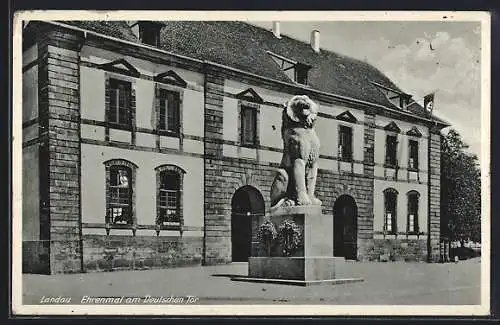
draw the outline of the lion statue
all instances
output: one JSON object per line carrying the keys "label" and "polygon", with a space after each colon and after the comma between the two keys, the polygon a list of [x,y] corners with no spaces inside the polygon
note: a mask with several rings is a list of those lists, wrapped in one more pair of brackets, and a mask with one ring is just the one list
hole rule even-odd
{"label": "lion statue", "polygon": [[280,167],[271,187],[271,205],[273,209],[282,206],[305,205],[321,205],[321,201],[314,196],[318,169],[318,162],[320,142],[314,130],[314,126],[318,113],[318,105],[305,95],[297,95],[284,104],[282,116],[282,124],[281,131],[283,142],[283,155]]}

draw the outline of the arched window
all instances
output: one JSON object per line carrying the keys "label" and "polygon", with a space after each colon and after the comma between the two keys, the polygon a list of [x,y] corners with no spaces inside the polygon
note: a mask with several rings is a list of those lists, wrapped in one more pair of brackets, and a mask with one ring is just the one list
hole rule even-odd
{"label": "arched window", "polygon": [[384,204],[385,208],[384,213],[384,232],[390,234],[397,234],[397,201],[398,193],[394,188],[389,188],[384,191]]}
{"label": "arched window", "polygon": [[407,232],[410,233],[418,233],[419,231],[418,219],[419,199],[420,194],[416,191],[412,190],[414,191],[409,191],[407,194],[408,205],[407,228]]}
{"label": "arched window", "polygon": [[135,202],[134,185],[135,187],[135,171],[137,167],[136,165],[128,161],[121,159],[113,159],[105,162],[106,174],[106,215],[105,219],[106,224],[135,224],[134,206]]}
{"label": "arched window", "polygon": [[163,165],[156,168],[157,182],[157,211],[156,224],[160,226],[168,226],[176,228],[181,228],[183,221],[183,217],[182,210],[183,212],[182,200],[183,176],[185,171],[178,167],[173,165]]}

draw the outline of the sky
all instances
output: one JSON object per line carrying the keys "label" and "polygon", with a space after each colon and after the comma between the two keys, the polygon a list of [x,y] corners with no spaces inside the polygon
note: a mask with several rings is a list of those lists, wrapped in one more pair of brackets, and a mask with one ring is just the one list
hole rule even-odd
{"label": "sky", "polygon": [[[376,67],[391,79],[401,90],[412,95],[414,100],[423,105],[423,96],[435,91],[435,104],[434,113],[448,122],[458,131],[469,146],[469,151],[479,156],[481,144],[481,61],[481,39],[479,22],[435,21],[428,22],[368,21],[290,22],[292,21],[279,22],[281,33],[303,41],[309,42],[311,30],[320,30],[320,47],[329,50],[368,62]],[[250,23],[271,30],[272,22],[259,22],[251,21]]]}

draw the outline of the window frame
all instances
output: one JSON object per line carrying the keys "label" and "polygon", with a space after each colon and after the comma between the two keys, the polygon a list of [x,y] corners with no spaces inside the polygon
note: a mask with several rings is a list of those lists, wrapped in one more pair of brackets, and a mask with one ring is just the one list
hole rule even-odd
{"label": "window frame", "polygon": [[[254,148],[258,148],[260,145],[259,133],[260,131],[260,105],[256,103],[240,100],[238,103],[238,137],[239,145],[243,147]],[[251,111],[253,116],[253,142],[247,142],[245,138],[244,129],[244,111],[246,110]]]}
{"label": "window frame", "polygon": [[398,108],[399,109],[404,109],[408,106],[409,106],[412,96],[408,94],[402,92],[373,81],[370,82],[386,97],[386,98],[393,106]]}
{"label": "window frame", "polygon": [[[161,30],[162,26],[159,24],[154,22],[148,21],[142,21],[138,23],[139,27],[139,36],[141,43],[157,47],[160,45],[160,38]],[[145,35],[153,35],[152,42],[146,41]]]}
{"label": "window frame", "polygon": [[[161,131],[173,134],[180,134],[180,92],[164,88],[160,88],[159,95],[160,106],[159,110],[158,119],[158,130]],[[169,123],[171,114],[169,114],[169,110],[173,110],[175,114],[174,126],[172,130],[169,127]],[[169,95],[173,96],[172,100],[173,100],[174,107],[170,106]]]}
{"label": "window frame", "polygon": [[[385,143],[385,156],[384,167],[389,168],[396,168],[399,166],[398,161],[397,155],[398,153],[398,145],[399,143],[397,134],[392,132],[388,132],[387,134],[386,132]],[[393,161],[394,162],[390,161],[389,150],[389,138],[394,138],[394,150],[393,154],[394,156]]]}
{"label": "window frame", "polygon": [[[110,127],[119,129],[132,130],[132,102],[133,100],[132,95],[133,84],[131,81],[113,76],[109,76],[108,96],[109,100],[109,107],[107,111],[107,116],[106,121]],[[126,120],[125,124],[120,121],[120,110],[121,112],[120,104],[119,93],[117,94],[118,98],[115,98],[115,102],[117,102],[115,106],[112,105],[113,95],[112,93],[115,88],[113,86],[116,85],[118,86],[123,85],[128,88],[127,97],[125,102],[127,106],[124,110],[126,115]],[[111,121],[112,112],[115,108],[116,112],[116,119]]]}
{"label": "window frame", "polygon": [[[353,135],[354,137],[353,129],[351,126],[343,125],[344,124],[339,124],[338,133],[338,154],[339,160],[347,162],[352,162],[353,160]],[[349,144],[348,148],[350,149],[348,156],[345,156],[344,147],[342,143],[341,143],[343,138],[342,134],[348,134],[349,136]],[[346,131],[348,132],[342,132],[344,131],[342,130]]]}
{"label": "window frame", "polygon": [[[308,82],[309,71],[312,67],[310,65],[295,61],[282,56],[277,54],[270,51],[266,51],[271,57],[276,64],[282,71],[285,75],[295,83],[307,86]],[[288,71],[293,70],[290,72]]]}
{"label": "window frame", "polygon": [[[128,74],[122,74],[115,72],[106,71],[105,76],[105,115],[105,141],[110,142],[110,129],[126,131],[130,132],[131,138],[131,144],[135,146],[136,138],[136,100],[135,77]],[[114,123],[110,121],[111,101],[111,80],[130,83],[130,97],[129,120],[129,125],[123,125]],[[129,64],[125,62],[119,64]]]}
{"label": "window frame", "polygon": [[[184,87],[164,83],[159,80],[156,82],[155,89],[155,132],[157,136],[157,147],[161,146],[159,136],[166,136],[179,138],[180,143],[180,147],[182,147],[183,139],[183,113],[184,91]],[[161,115],[162,106],[163,94],[168,92],[172,93],[176,93],[178,97],[177,118],[177,130],[170,130],[161,128]]]}
{"label": "window frame", "polygon": [[[408,170],[413,171],[419,171],[419,167],[420,159],[420,144],[418,140],[410,138],[409,140],[408,138]],[[412,150],[412,144],[416,144],[416,161],[415,158],[411,156],[413,152]],[[411,159],[413,159],[413,167],[411,164]]]}
{"label": "window frame", "polygon": [[296,63],[298,64],[295,64],[295,76],[294,81],[300,84],[304,85],[308,85],[308,79],[310,67],[306,65],[300,63]]}
{"label": "window frame", "polygon": [[[397,215],[398,191],[393,188],[388,188],[383,191],[384,199],[384,234],[393,235],[397,235]],[[393,206],[393,211],[389,211],[389,199],[394,199]],[[391,212],[391,219],[388,218],[388,213]],[[389,222],[391,226],[391,229],[388,229]]]}
{"label": "window frame", "polygon": [[[125,159],[112,159],[104,162],[105,168],[106,201],[105,224],[110,227],[114,226],[119,227],[123,226],[128,227],[132,227],[137,225],[137,221],[135,212],[136,196],[135,190],[136,182],[137,165]],[[115,206],[126,206],[121,204],[113,202],[113,189],[118,189],[118,194],[120,186],[112,185],[112,175],[115,170],[125,170],[129,173],[128,182],[128,187],[129,191],[128,196],[129,203],[128,204],[128,208],[130,211],[130,215],[126,223],[116,223],[116,220],[110,215],[110,211]]]}
{"label": "window frame", "polygon": [[[417,190],[412,190],[407,193],[407,230],[407,234],[419,234],[420,229],[419,228],[419,218],[420,198],[420,194]],[[413,214],[413,229],[410,228],[410,218],[411,212],[415,212]],[[416,206],[416,210],[414,211],[410,211],[412,206],[412,202]],[[416,201],[411,201],[414,200]]]}
{"label": "window frame", "polygon": [[[162,165],[155,168],[156,176],[156,213],[155,224],[158,230],[179,230],[182,232],[184,222],[183,213],[183,188],[185,171],[181,168],[175,165],[165,164],[167,165]],[[161,209],[168,209],[168,201],[166,205],[162,205],[162,198],[161,194],[163,190],[167,193],[170,191],[175,191],[177,199],[176,210],[178,221],[166,221],[162,219]],[[162,181],[162,175],[165,173],[169,173],[178,177],[178,190],[161,189]]]}

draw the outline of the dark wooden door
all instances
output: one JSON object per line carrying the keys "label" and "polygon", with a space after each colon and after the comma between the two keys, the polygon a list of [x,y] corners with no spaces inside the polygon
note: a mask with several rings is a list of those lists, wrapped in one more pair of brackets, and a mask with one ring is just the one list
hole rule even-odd
{"label": "dark wooden door", "polygon": [[233,196],[232,201],[231,228],[232,260],[234,262],[246,262],[251,255],[252,237],[252,221],[256,216],[260,216],[264,214],[265,204],[262,196],[256,188],[247,185],[237,190]]}
{"label": "dark wooden door", "polygon": [[346,259],[350,259],[357,260],[357,207],[353,197],[346,195],[341,195],[336,201],[334,207],[334,256],[346,257]]}
{"label": "dark wooden door", "polygon": [[236,212],[232,214],[232,226],[232,261],[237,262],[246,262],[251,254],[251,224],[252,216],[245,213],[236,213]]}

